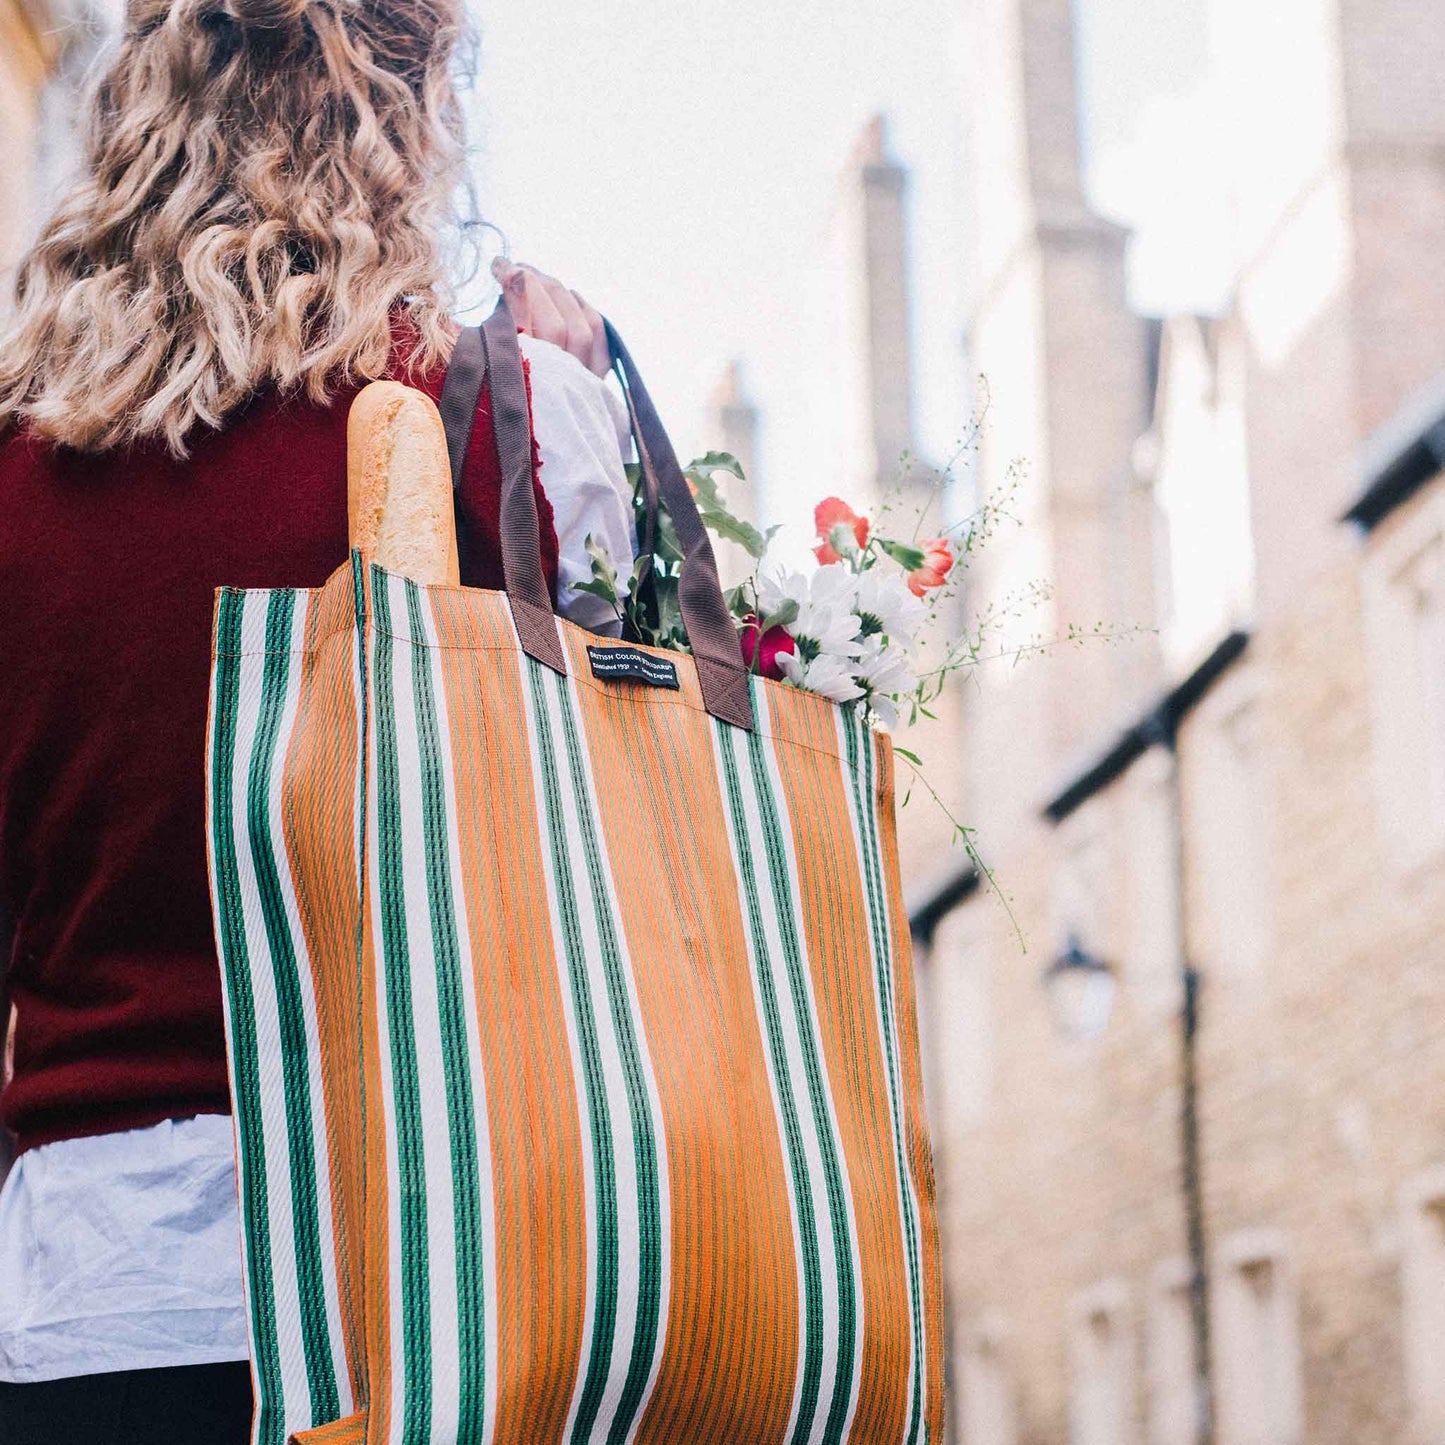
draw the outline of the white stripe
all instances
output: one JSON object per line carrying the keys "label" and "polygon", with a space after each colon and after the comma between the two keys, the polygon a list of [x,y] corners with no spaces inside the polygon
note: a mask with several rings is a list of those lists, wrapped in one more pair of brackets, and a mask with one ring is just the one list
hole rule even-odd
{"label": "white stripe", "polygon": [[[451,887],[458,940],[458,957],[468,1054],[467,1066],[472,1085],[476,1129],[482,1230],[485,1392],[483,1435],[477,1445],[491,1445],[496,1429],[499,1358],[497,1353],[498,1277],[496,1254],[496,1217],[493,1164],[486,1076],[479,1030],[479,1011],[482,1005],[476,993],[475,964],[459,838],[457,789],[453,763],[453,742],[445,681],[438,651],[428,651],[445,787],[444,794],[448,837],[456,842],[448,851]],[[431,594],[424,594],[426,606],[422,619],[432,648],[441,646]]]}
{"label": "white stripe", "polygon": [[[348,957],[353,958],[358,1016],[356,1035],[357,1065],[356,1087],[361,1105],[355,1121],[361,1135],[355,1144],[361,1160],[359,1183],[363,1197],[352,1202],[352,1219],[345,1222],[343,1242],[348,1251],[346,1260],[353,1296],[363,1301],[359,1317],[348,1321],[358,1372],[364,1383],[368,1374],[365,1294],[361,1288],[369,1268],[365,1202],[367,1137],[366,1057],[362,1037],[364,1022],[360,1017],[364,986],[362,946],[369,883],[366,874],[369,853],[365,811],[368,800],[375,797],[367,771],[373,749],[369,740],[367,711],[370,687],[365,627],[354,618],[356,577],[355,569],[352,574],[353,627],[348,634],[348,662],[355,723],[356,758],[353,797],[353,862],[357,901],[355,938],[348,940]],[[354,1399],[353,1410],[360,1408]]]}
{"label": "white stripe", "polygon": [[[531,663],[517,642],[516,654],[532,772],[533,788],[555,958],[567,1030],[577,1108],[583,1165],[586,1256],[586,1278],[576,1283],[585,1304],[580,1354],[563,1438],[570,1441],[588,1369],[597,1301],[598,1258],[597,1237],[597,1184],[593,1145],[594,1129],[589,1106],[582,1049],[565,944],[541,756],[538,717],[531,686]],[[568,871],[573,872],[569,858]]]}
{"label": "white stripe", "polygon": [[[902,1258],[908,1277],[910,1357],[907,1376],[909,1387],[905,1429],[916,1405],[920,1412],[920,1439],[926,1433],[927,1422],[922,1413],[926,1394],[926,1355],[915,1322],[915,1310],[922,1312],[922,1241],[919,1206],[911,1172],[905,1120],[902,1116],[904,1101],[899,1058],[901,1043],[895,1010],[892,1025],[893,1050],[887,1047],[885,1008],[879,969],[884,969],[893,978],[892,936],[885,895],[878,917],[889,956],[879,960],[874,943],[873,913],[868,880],[869,859],[854,789],[864,791],[861,750],[876,746],[869,726],[859,718],[846,719],[841,709],[835,709],[839,747],[839,762],[848,803],[848,812],[864,888],[865,907],[869,913],[868,941],[873,960],[872,979],[879,1047],[887,1069],[890,1092],[889,1107],[895,1150],[895,1171],[898,1177]],[[854,728],[860,753],[858,777],[849,775],[846,730],[850,725]],[[909,1264],[908,1223],[911,1218],[917,1250],[916,1264],[918,1275],[915,1288],[913,1269]],[[919,1390],[913,1390],[916,1360]],[[876,814],[876,786],[870,804]],[[886,890],[886,879],[879,878],[879,887]]]}
{"label": "white stripe", "polygon": [[280,1025],[271,952],[261,902],[249,826],[249,770],[259,724],[266,658],[264,654],[269,592],[247,592],[241,608],[238,721],[234,766],[232,823],[255,1012],[273,1290],[282,1400],[276,1403],[287,1433],[312,1426],[298,1292]]}
{"label": "white stripe", "polygon": [[[840,1269],[852,1276],[855,1307],[854,1363],[848,1420],[855,1410],[858,1381],[856,1365],[862,1339],[863,1297],[856,1266],[856,1231],[852,1195],[823,1042],[814,1025],[819,1013],[813,984],[791,821],[770,731],[765,689],[757,688],[758,730],[787,867],[792,919],[806,997],[802,1013],[798,1011],[781,935],[780,920],[788,902],[774,890],[761,814],[763,805],[752,772],[748,735],[733,729],[731,739],[741,782],[754,870],[764,891],[762,912],[766,938],[767,960],[784,1036],[790,1087],[802,1133],[819,1247],[824,1309],[824,1346],[818,1405],[808,1440],[821,1441],[839,1384],[839,1325],[837,1282]],[[835,1235],[821,1145],[804,1055],[804,1033],[811,1035],[827,1108],[826,1122],[842,1184],[850,1238],[839,1239]]]}
{"label": "white stripe", "polygon": [[[399,1440],[404,1416],[405,1383],[402,1298],[400,1192],[393,1177],[397,1151],[393,1069],[389,1045],[390,1031],[379,857],[379,758],[376,687],[379,666],[378,637],[373,613],[367,626],[369,753],[367,776],[366,839],[368,897],[371,909],[372,959],[380,1083],[376,1098],[366,1099],[368,1131],[375,1116],[381,1115],[388,1175],[385,1185],[388,1247],[389,1359],[372,1363],[369,1372],[374,1379],[378,1368],[390,1391],[388,1442]],[[368,575],[367,586],[374,586],[378,579],[375,573]]]}
{"label": "white stripe", "polygon": [[[206,829],[209,871],[213,881],[217,875],[214,839],[218,820],[214,808],[214,780],[218,740],[225,723],[218,713],[216,691],[217,674],[213,668],[209,706],[212,725],[211,743],[206,756]],[[247,1308],[245,1312],[253,1398],[260,1400],[260,1381],[256,1363],[258,1352],[254,1313],[250,1306],[253,1288],[249,1243],[242,1220],[241,1277]],[[237,1092],[236,1063],[236,1020],[232,1006],[232,991],[227,987],[222,990],[224,1027],[229,1078],[233,1095]],[[232,1118],[239,1191],[243,1204],[255,1185],[240,1138],[240,1116],[237,1110]],[[213,882],[212,891],[214,932],[218,943],[225,938],[219,892]],[[254,1412],[250,1438],[254,1445],[259,1439],[260,1413]],[[223,950],[221,956],[223,968],[228,976],[239,961],[227,958]],[[234,760],[236,755],[233,750],[232,788],[234,800]],[[238,671],[245,668],[245,660],[237,662]]]}
{"label": "white stripe", "polygon": [[746,885],[738,861],[745,849],[758,867],[766,868],[765,860],[756,850],[751,835],[750,811],[744,819],[750,834],[740,837],[736,829],[723,749],[728,748],[739,775],[739,793],[747,799],[746,757],[738,758],[737,731],[710,727],[718,779],[732,855],[744,933],[751,965],[749,976],[755,1005],[761,1047],[769,1079],[771,1097],[788,1194],[792,1224],[799,1324],[793,1392],[787,1427],[780,1438],[791,1442],[800,1406],[805,1352],[806,1314],[802,1234],[799,1219],[799,1201],[784,1117],[783,1086],[779,1078],[770,1037],[759,974],[765,964],[758,955]]}
{"label": "white stripe", "polygon": [[458,1430],[459,1340],[456,1328],[457,1311],[455,1215],[444,1055],[426,863],[422,761],[415,709],[416,703],[405,578],[386,576],[394,642],[392,677],[395,709],[403,884],[413,1028],[419,1095],[427,1217],[432,1399],[431,1438],[440,1445],[454,1443]]}
{"label": "white stripe", "polygon": [[337,1386],[340,1416],[350,1415],[354,1408],[345,1351],[338,1280],[338,1266],[330,1184],[331,1178],[326,1106],[322,1080],[322,1060],[312,962],[294,888],[292,868],[286,842],[283,801],[286,761],[295,727],[301,689],[308,606],[307,593],[298,593],[292,617],[291,656],[287,689],[271,777],[269,829],[278,872],[287,925],[297,965],[305,1032],[315,1168],[319,1250],[330,1356]]}
{"label": "white stripe", "polygon": [[[828,1112],[828,1122],[845,1205],[847,1238],[839,1240],[833,1235],[830,1210],[827,1215],[835,1265],[840,1251],[843,1266],[851,1276],[854,1304],[854,1337],[850,1376],[850,1399],[841,1438],[848,1439],[858,1404],[865,1325],[865,1300],[861,1275],[861,1255],[853,1189],[837,1111],[837,1097],[830,1076],[826,1049],[817,1022],[823,1015],[817,998],[803,910],[801,877],[797,859],[794,829],[773,734],[766,688],[758,686],[759,735],[782,838],[794,908],[794,930],[797,937],[806,994],[805,1016],[793,1020],[798,1027],[807,1027],[813,1035]],[[835,1314],[825,1353],[824,1381],[831,1377],[837,1390],[838,1351],[837,1320]],[[815,1438],[820,1438],[831,1404],[820,1410],[821,1419],[815,1422]],[[835,1298],[831,1292],[837,1273],[825,1274],[830,1306]],[[834,825],[831,819],[810,820],[814,826],[831,830]],[[792,1008],[791,991],[787,1001]]]}
{"label": "white stripe", "polygon": [[640,1244],[636,1205],[638,1186],[636,1146],[625,1076],[607,991],[597,919],[597,901],[591,886],[579,821],[579,807],[584,805],[573,789],[559,693],[560,683],[549,669],[544,674],[544,691],[555,748],[567,853],[577,901],[577,924],[584,961],[584,981],[589,993],[609,1112],[614,1169],[617,1225],[617,1294],[615,1324],[607,1382],[591,1434],[606,1440],[622,1392],[629,1362],[636,1317]]}
{"label": "white stripe", "polygon": [[[587,914],[589,949],[598,905],[607,909],[613,918],[617,950],[643,1079],[655,1151],[659,1208],[659,1311],[651,1368],[627,1437],[634,1439],[656,1384],[667,1333],[671,1280],[671,1205],[669,1160],[659,1092],[638,995],[635,974],[618,901],[618,893],[597,798],[598,794],[580,700],[573,678],[560,678],[547,674],[559,703],[565,689],[570,698],[580,744],[584,794],[577,797],[569,771],[564,769],[564,795],[570,793],[575,807],[567,812],[570,821],[589,809],[601,863],[603,897],[593,896],[594,909]],[[637,1207],[636,1149],[628,1152],[626,1177],[618,1166],[619,1234],[628,1247],[621,1255],[619,1281],[619,1328],[614,1343],[613,1372],[594,1431],[602,1439],[610,1428],[630,1366],[638,1315],[640,1284],[640,1235]],[[613,1103],[614,1135],[619,1137],[616,1122],[619,1114],[626,1120],[627,1138],[635,1141],[620,1051],[615,1054],[619,1046],[604,974],[599,940],[597,954],[589,954],[589,975],[598,1007],[609,1024],[602,1033],[610,1099]],[[588,878],[588,893],[593,892],[578,838],[580,876]],[[629,1298],[633,1307],[629,1313],[622,1313]],[[631,1179],[630,1192],[623,1179]]]}

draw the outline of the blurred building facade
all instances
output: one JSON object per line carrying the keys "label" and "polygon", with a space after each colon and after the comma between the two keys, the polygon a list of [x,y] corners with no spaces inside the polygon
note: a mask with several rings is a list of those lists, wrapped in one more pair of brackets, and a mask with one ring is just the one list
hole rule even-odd
{"label": "blurred building facade", "polygon": [[0,310],[10,305],[14,267],[60,185],[73,168],[81,138],[77,125],[81,95],[104,44],[119,31],[124,0],[0,0],[0,142],[6,162],[0,170]]}
{"label": "blurred building facade", "polygon": [[[965,699],[962,800],[1008,905],[962,870],[916,900],[915,922],[948,1283],[951,1440],[969,1445],[1418,1445],[1445,1440],[1445,722],[1445,88],[1445,9],[1398,0],[1215,0],[1216,60],[1242,142],[1233,160],[1239,262],[1229,315],[1143,320],[1125,302],[1125,233],[1089,209],[1081,177],[1074,16],[1070,0],[968,0],[973,204],[969,344],[991,398],[978,468],[985,493],[1025,458],[1018,527],[990,544],[975,574],[974,609],[1042,577],[1053,581],[1049,634],[1106,622],[1148,622],[1157,634],[1076,648],[991,675]],[[1063,978],[1089,980],[1064,1022],[1044,970],[1074,944]],[[1080,958],[1108,963],[1114,988],[1078,966]],[[1185,1128],[1193,1056],[1197,1130]],[[1186,1053],[1185,993],[1199,1004]],[[1201,1340],[1209,1414],[1198,1408]]]}
{"label": "blurred building facade", "polygon": [[9,272],[24,245],[33,211],[38,136],[43,94],[57,59],[48,9],[43,0],[0,0],[0,147],[7,159],[0,177],[0,277]]}

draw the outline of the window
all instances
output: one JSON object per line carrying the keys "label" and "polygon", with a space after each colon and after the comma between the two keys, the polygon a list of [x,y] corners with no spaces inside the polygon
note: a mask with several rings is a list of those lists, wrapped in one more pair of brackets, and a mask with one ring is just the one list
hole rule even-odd
{"label": "window", "polygon": [[1233,1237],[1221,1248],[1215,1281],[1220,1445],[1298,1445],[1302,1437],[1302,1387],[1294,1283],[1282,1242],[1275,1233],[1247,1231]]}
{"label": "window", "polygon": [[1070,1419],[1070,1445],[1130,1445],[1133,1439],[1134,1405],[1133,1353],[1126,1286],[1113,1280],[1091,1290],[1076,1302],[1072,1329]]}
{"label": "window", "polygon": [[1413,1429],[1417,1438],[1437,1440],[1445,1436],[1445,1168],[1439,1168],[1417,1178],[1404,1191],[1402,1201],[1402,1274],[1404,1359],[1407,1395]]}
{"label": "window", "polygon": [[1262,755],[1261,720],[1255,675],[1244,665],[1227,676],[1202,703],[1188,725],[1185,749],[1189,780],[1185,816],[1199,889],[1190,924],[1207,967],[1216,974],[1247,976],[1262,968],[1271,945],[1273,886],[1270,801]]}
{"label": "window", "polygon": [[1153,1276],[1148,1323],[1148,1346],[1149,1445],[1195,1445],[1195,1353],[1189,1264],[1183,1260],[1171,1260],[1159,1266]]}
{"label": "window", "polygon": [[964,1349],[961,1364],[959,1413],[961,1445],[1016,1445],[1018,1434],[1017,1411],[1011,1371],[1006,1356],[1003,1330],[997,1321],[989,1321],[976,1328]]}
{"label": "window", "polygon": [[1412,867],[1437,853],[1445,842],[1445,494],[1434,496],[1388,539],[1376,544],[1364,568],[1362,583],[1370,661],[1375,763],[1380,829],[1387,856],[1400,869]]}

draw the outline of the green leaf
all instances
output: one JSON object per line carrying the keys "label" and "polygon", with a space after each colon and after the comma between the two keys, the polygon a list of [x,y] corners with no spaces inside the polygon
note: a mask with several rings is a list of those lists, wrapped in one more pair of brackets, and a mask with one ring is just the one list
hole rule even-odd
{"label": "green leaf", "polygon": [[800,610],[798,602],[793,599],[785,599],[780,607],[760,619],[761,630],[765,633],[776,627],[789,627],[797,620]]}
{"label": "green leaf", "polygon": [[659,512],[655,553],[660,569],[665,573],[674,577],[678,575],[685,555],[670,514],[664,506]]}
{"label": "green leaf", "polygon": [[737,458],[731,454],[718,451],[710,451],[701,458],[694,460],[687,469],[689,476],[698,473],[705,473],[709,476],[718,471],[725,471],[739,480],[746,480],[745,472]]}
{"label": "green leaf", "polygon": [[718,537],[738,545],[754,560],[761,560],[766,553],[768,540],[755,526],[722,509],[699,509],[703,524]]}
{"label": "green leaf", "polygon": [[744,479],[742,468],[735,458],[725,453],[712,452],[690,464],[685,473],[693,488],[700,516],[706,527],[720,538],[740,546],[757,561],[763,557],[770,539],[750,523],[738,517],[730,510],[719,489],[717,474],[724,473],[740,480]]}
{"label": "green leaf", "polygon": [[922,760],[918,755],[911,751],[895,744],[894,750],[896,755],[902,758],[917,768],[922,766]]}
{"label": "green leaf", "polygon": [[592,577],[590,582],[579,584],[577,590],[596,596],[609,603],[621,614],[622,604],[617,574],[608,553],[589,532],[583,545],[591,561]]}
{"label": "green leaf", "polygon": [[595,580],[588,582],[576,583],[573,587],[574,591],[595,596],[615,607],[619,607],[619,600],[616,595],[615,590],[604,581]]}
{"label": "green leaf", "polygon": [[724,599],[731,616],[740,621],[746,620],[754,615],[756,610],[756,587],[750,579],[725,592]]}
{"label": "green leaf", "polygon": [[908,573],[914,572],[924,565],[926,557],[921,548],[879,536],[874,539],[881,550]]}

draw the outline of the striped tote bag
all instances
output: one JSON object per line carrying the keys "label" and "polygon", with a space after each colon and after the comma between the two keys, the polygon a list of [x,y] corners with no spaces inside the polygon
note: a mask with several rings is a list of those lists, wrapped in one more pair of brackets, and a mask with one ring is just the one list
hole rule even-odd
{"label": "striped tote bag", "polygon": [[669,507],[688,557],[681,589],[693,656],[617,644],[555,618],[541,577],[524,382],[511,319],[502,307],[482,331],[463,333],[442,402],[457,465],[485,375],[503,464],[506,592],[420,585],[354,558],[318,590],[218,593],[208,751],[208,838],[232,1077],[259,1445],[548,1445],[552,1442],[941,1442],[942,1322],[935,1200],[923,1113],[909,946],[897,865],[891,746],[851,709],[747,675],[688,487],[629,357],[621,356],[650,491]]}

